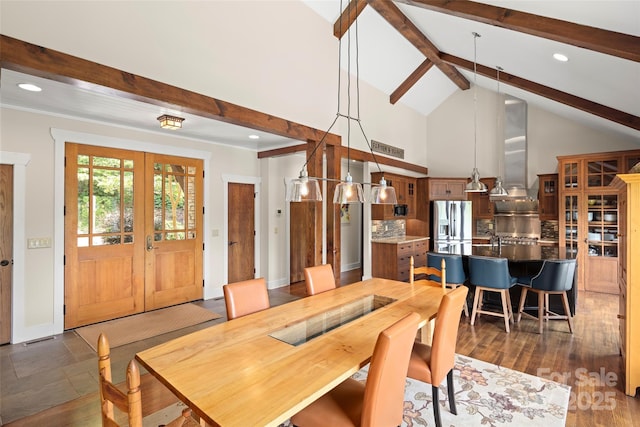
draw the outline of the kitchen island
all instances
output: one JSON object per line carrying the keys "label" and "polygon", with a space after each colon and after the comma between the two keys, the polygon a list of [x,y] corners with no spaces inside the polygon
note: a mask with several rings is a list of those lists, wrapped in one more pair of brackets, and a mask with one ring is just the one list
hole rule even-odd
{"label": "kitchen island", "polygon": [[[472,255],[508,259],[509,271],[512,276],[517,277],[534,275],[539,272],[545,260],[572,259],[577,258],[577,253],[573,252],[568,248],[550,244],[504,244],[500,245],[496,244],[474,244],[464,247],[462,253],[465,272],[469,278],[467,256]],[[577,290],[576,277],[571,290],[567,292],[571,312],[574,316],[577,298]],[[561,313],[564,311],[561,299],[558,295],[550,295],[550,310]],[[510,295],[513,307],[518,307],[522,288],[517,285],[510,289]],[[528,295],[525,307],[532,307],[538,304],[533,295]],[[495,296],[487,293],[487,301],[493,305]],[[450,253],[448,249],[433,250],[437,253]],[[470,285],[470,299],[475,288]],[[500,306],[500,299],[495,299],[496,306]]]}
{"label": "kitchen island", "polygon": [[426,265],[426,256],[429,246],[429,238],[424,236],[405,236],[385,237],[372,240],[372,276],[375,277],[403,281],[409,281],[410,259],[413,255],[416,265]]}

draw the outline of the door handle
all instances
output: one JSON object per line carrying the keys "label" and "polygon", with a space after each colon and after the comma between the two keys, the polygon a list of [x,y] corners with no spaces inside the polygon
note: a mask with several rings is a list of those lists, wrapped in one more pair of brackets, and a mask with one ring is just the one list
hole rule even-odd
{"label": "door handle", "polygon": [[5,259],[1,261],[0,262],[0,266],[6,266],[10,264],[10,261],[6,259]]}
{"label": "door handle", "polygon": [[158,248],[157,246],[153,246],[152,239],[152,237],[151,236],[147,236],[146,243],[146,249],[147,251],[151,251]]}
{"label": "door handle", "polygon": [[228,246],[231,246],[240,242],[235,241],[230,241],[228,244]]}

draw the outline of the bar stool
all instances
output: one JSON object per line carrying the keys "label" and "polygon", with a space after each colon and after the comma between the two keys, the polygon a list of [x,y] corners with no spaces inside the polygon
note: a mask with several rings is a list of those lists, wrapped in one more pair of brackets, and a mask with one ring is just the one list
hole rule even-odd
{"label": "bar stool", "polygon": [[[576,259],[568,260],[545,260],[539,273],[534,276],[518,277],[518,283],[523,286],[520,301],[517,321],[520,321],[522,314],[538,320],[539,324],[539,333],[543,334],[543,320],[567,320],[570,333],[573,333],[572,319],[568,301],[567,292],[572,288],[576,266]],[[524,312],[525,299],[528,291],[535,292],[538,296],[538,314],[537,318],[529,313]],[[553,312],[549,310],[549,295],[561,295],[565,313],[564,315]]]}
{"label": "bar stool", "polygon": [[[446,269],[446,286],[455,289],[460,286],[463,286],[467,279],[467,276],[463,267],[462,256],[455,254],[443,254],[432,252],[427,252],[427,266],[439,268],[443,259],[445,261]],[[462,307],[466,317],[469,317],[469,314],[466,299]]]}
{"label": "bar stool", "polygon": [[[477,256],[469,256],[469,261],[470,283],[476,287],[474,299],[472,315],[470,324],[474,326],[476,314],[485,314],[504,318],[506,332],[510,333],[509,320],[513,321],[513,312],[509,293],[509,289],[513,287],[517,282],[517,278],[510,276],[508,268],[508,260],[505,258],[497,258]],[[483,309],[483,292],[496,292],[500,294],[502,305],[502,313]]]}

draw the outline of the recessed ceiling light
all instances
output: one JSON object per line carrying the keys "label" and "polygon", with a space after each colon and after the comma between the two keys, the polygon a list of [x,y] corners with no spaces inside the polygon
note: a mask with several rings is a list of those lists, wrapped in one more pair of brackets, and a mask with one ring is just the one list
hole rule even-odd
{"label": "recessed ceiling light", "polygon": [[254,140],[260,139],[260,136],[255,134],[253,134],[249,135],[250,140],[251,139],[255,139]]}
{"label": "recessed ceiling light", "polygon": [[42,91],[42,87],[41,89],[40,87],[30,83],[21,83],[17,85],[19,86],[18,87],[24,90],[35,92],[39,92]]}
{"label": "recessed ceiling light", "polygon": [[554,55],[553,53],[553,58],[561,62],[566,62],[570,59],[565,55],[560,53],[555,53]]}

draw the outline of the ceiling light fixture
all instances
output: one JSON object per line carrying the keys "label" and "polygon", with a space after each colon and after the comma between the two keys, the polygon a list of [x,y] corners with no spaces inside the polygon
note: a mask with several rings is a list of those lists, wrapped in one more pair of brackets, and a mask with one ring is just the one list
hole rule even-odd
{"label": "ceiling light fixture", "polygon": [[252,134],[247,137],[250,139],[256,140],[261,138],[260,137],[260,136],[255,134]]}
{"label": "ceiling light fixture", "polygon": [[554,53],[553,56],[554,59],[561,62],[566,62],[570,59],[565,55],[560,53]]}
{"label": "ceiling light fixture", "polygon": [[167,115],[160,115],[157,119],[160,123],[160,127],[164,129],[169,129],[174,130],[182,128],[182,122],[186,119],[175,116]]}
{"label": "ceiling light fixture", "polygon": [[[333,204],[364,203],[363,184],[371,185],[371,204],[397,204],[395,188],[388,186],[383,174],[379,184],[363,183],[354,182],[350,172],[350,151],[351,125],[352,121],[357,124],[365,140],[380,173],[383,173],[372,149],[370,142],[365,133],[360,120],[359,95],[359,68],[358,45],[358,19],[354,21],[355,28],[356,102],[356,113],[355,117],[351,115],[351,29],[348,30],[347,67],[347,115],[341,113],[340,103],[341,97],[341,58],[342,36],[339,40],[338,63],[338,83],[337,112],[333,121],[311,153],[304,164],[297,179],[292,180],[285,201],[297,202],[302,201],[322,201],[318,180],[334,181],[330,179],[309,177],[306,166],[339,118],[347,118],[347,173],[345,179],[339,182],[334,191]],[[340,0],[340,26],[342,27],[343,4]],[[352,5],[356,2],[350,2],[346,8],[357,7]]]}
{"label": "ceiling light fixture", "polygon": [[20,88],[24,90],[34,92],[38,92],[42,91],[42,88],[34,84],[28,83],[21,83],[17,85]]}
{"label": "ceiling light fixture", "polygon": [[466,186],[465,192],[487,192],[487,186],[479,180],[479,173],[477,167],[477,52],[476,41],[481,35],[473,31],[474,43],[474,166],[471,177],[471,181]]}
{"label": "ceiling light fixture", "polygon": [[[496,134],[497,138],[499,134],[499,128],[500,106],[504,105],[501,98],[500,93],[500,72],[504,70],[501,66],[496,66],[497,74],[497,89],[496,128]],[[490,197],[498,197],[502,196],[505,197],[509,195],[506,189],[504,189],[500,175],[496,179],[494,188],[489,191]],[[500,160],[499,162],[500,166],[502,163]]]}

